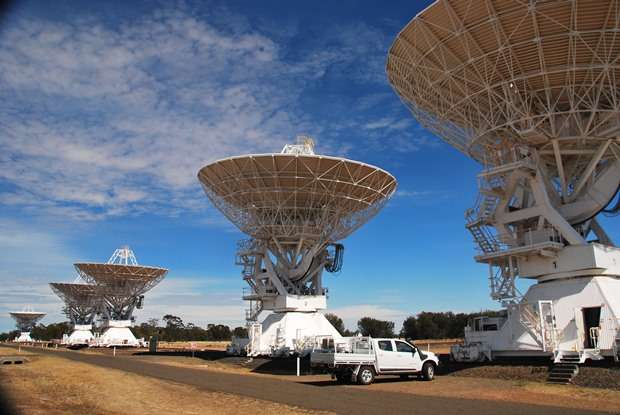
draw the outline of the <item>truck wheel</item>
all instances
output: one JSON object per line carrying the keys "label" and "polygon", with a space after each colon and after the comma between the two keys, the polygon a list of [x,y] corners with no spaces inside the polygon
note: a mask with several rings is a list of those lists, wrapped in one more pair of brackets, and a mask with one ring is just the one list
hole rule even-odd
{"label": "truck wheel", "polygon": [[365,366],[360,368],[357,378],[358,384],[363,385],[370,385],[374,380],[375,374],[374,376],[374,371],[371,367],[367,366]]}
{"label": "truck wheel", "polygon": [[435,365],[431,362],[425,362],[422,368],[422,375],[424,380],[429,381],[433,380],[434,379],[435,369]]}

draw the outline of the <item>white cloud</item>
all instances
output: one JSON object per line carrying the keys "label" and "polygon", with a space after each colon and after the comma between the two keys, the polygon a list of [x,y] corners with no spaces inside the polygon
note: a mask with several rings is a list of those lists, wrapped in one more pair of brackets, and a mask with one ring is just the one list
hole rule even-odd
{"label": "white cloud", "polygon": [[152,211],[173,216],[178,209],[204,209],[208,204],[198,189],[196,173],[204,164],[219,158],[242,153],[277,151],[299,131],[319,134],[321,150],[337,152],[349,148],[320,137],[323,126],[298,106],[298,99],[308,84],[330,72],[357,82],[385,82],[383,70],[386,35],[366,24],[344,26],[332,37],[321,38],[297,59],[286,59],[287,43],[275,41],[255,30],[232,26],[220,28],[181,9],[159,9],[137,21],[111,28],[92,18],[77,16],[70,24],[38,19],[7,21],[0,37],[0,143],[0,180],[11,187],[0,194],[5,203],[36,208],[44,214],[91,220]]}

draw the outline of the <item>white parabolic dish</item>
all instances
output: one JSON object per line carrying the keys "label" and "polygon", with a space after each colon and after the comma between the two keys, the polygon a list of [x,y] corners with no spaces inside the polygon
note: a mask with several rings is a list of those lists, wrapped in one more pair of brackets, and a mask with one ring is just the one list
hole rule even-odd
{"label": "white parabolic dish", "polygon": [[347,159],[322,156],[275,153],[234,157],[217,161],[202,168],[198,176],[209,199],[230,220],[245,233],[257,239],[276,239],[295,243],[301,240],[315,242],[337,241],[346,237],[366,222],[380,210],[396,188],[396,181],[394,177],[380,168]]}

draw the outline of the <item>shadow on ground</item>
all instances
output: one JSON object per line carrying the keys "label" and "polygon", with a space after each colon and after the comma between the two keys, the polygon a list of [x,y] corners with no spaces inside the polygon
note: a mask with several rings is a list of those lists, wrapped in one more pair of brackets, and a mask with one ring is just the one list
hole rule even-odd
{"label": "shadow on ground", "polygon": [[[277,375],[290,375],[296,373],[297,363],[296,358],[272,358],[257,357],[251,358],[239,356],[230,356],[224,351],[209,350],[195,351],[193,357],[206,361],[217,362],[235,367],[250,369],[250,371],[257,373]],[[134,356],[160,356],[183,357],[192,357],[192,351],[159,351],[155,353],[147,352],[135,352],[131,354]],[[300,372],[303,374],[311,374],[309,357],[300,359]]]}

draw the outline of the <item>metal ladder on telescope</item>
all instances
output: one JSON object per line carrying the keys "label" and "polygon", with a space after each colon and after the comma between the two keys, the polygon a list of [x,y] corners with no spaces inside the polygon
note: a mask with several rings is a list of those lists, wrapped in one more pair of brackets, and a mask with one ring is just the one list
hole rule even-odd
{"label": "metal ladder on telescope", "polygon": [[544,345],[545,340],[542,335],[542,330],[540,322],[540,318],[537,312],[532,310],[530,304],[522,303],[516,305],[519,315],[519,319],[520,323],[528,332],[541,347],[548,347],[551,345]]}
{"label": "metal ladder on telescope", "polygon": [[255,322],[257,321],[258,317],[263,310],[263,302],[260,300],[253,300],[255,301],[250,301],[250,308],[246,310],[246,322],[250,323]]}
{"label": "metal ladder on telescope", "polygon": [[498,245],[496,239],[487,228],[487,222],[488,220],[494,212],[499,199],[496,195],[486,194],[482,194],[482,201],[473,209],[469,209],[466,213],[466,227],[470,232],[482,252],[486,254],[496,252],[498,249]]}

